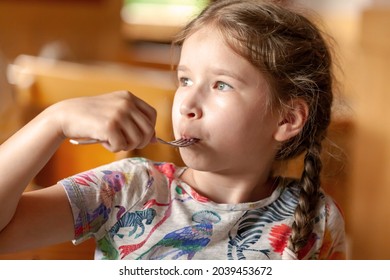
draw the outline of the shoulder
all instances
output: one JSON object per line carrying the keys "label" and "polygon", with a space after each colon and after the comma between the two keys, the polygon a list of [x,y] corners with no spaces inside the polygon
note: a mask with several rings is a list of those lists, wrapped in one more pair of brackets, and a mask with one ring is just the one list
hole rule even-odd
{"label": "shoulder", "polygon": [[144,177],[157,176],[162,175],[168,177],[176,177],[178,172],[179,174],[183,168],[175,166],[174,164],[167,162],[156,162],[145,158],[139,157],[134,157],[132,158],[126,158],[103,165],[82,173],[75,175],[75,177],[87,174],[94,174],[95,176],[99,174],[101,176],[109,174],[118,173],[126,174],[128,176],[127,179],[133,179],[133,176],[140,177]]}
{"label": "shoulder", "polygon": [[172,163],[168,162],[158,162],[144,158],[140,157],[136,157],[132,158],[126,158],[112,163],[111,166],[125,170],[139,169],[147,171],[157,172],[169,177],[176,177],[178,172],[180,172],[184,169],[181,167],[179,167]]}
{"label": "shoulder", "polygon": [[321,190],[320,195],[320,199],[319,218],[324,218],[328,226],[336,225],[337,227],[341,226],[344,227],[344,215],[342,210],[338,204],[334,199],[334,198],[327,194],[325,191]]}
{"label": "shoulder", "polygon": [[346,259],[346,241],[345,222],[343,213],[341,209],[335,200],[330,196],[325,193],[323,193],[322,201],[320,210],[319,215],[315,221],[317,228],[322,234],[322,245],[319,254],[318,259]]}
{"label": "shoulder", "polygon": [[112,163],[98,168],[96,171],[105,174],[110,174],[118,176],[122,176],[125,180],[127,185],[132,189],[140,188],[144,190],[154,186],[168,186],[174,179],[178,178],[185,169],[181,167],[177,167],[175,164],[168,162],[158,162],[139,157],[135,157],[133,158],[126,158]]}
{"label": "shoulder", "polygon": [[142,176],[157,178],[161,178],[163,177],[169,180],[172,180],[180,176],[185,169],[186,168],[176,166],[175,164],[168,162],[158,162],[150,160],[145,158],[139,157],[133,158],[128,158],[120,160],[111,164],[107,166],[109,169],[127,173],[135,175]]}
{"label": "shoulder", "polygon": [[325,220],[326,226],[328,230],[337,231],[337,230],[342,231],[340,230],[344,231],[345,224],[344,219],[344,214],[338,203],[329,195],[324,192],[322,192],[320,213],[321,217]]}
{"label": "shoulder", "polygon": [[131,192],[131,193],[140,195],[156,182],[163,183],[167,182],[169,178],[176,176],[176,172],[180,169],[170,163],[164,163],[156,162],[143,158],[126,158],[100,166],[90,170],[71,176],[60,181],[60,182],[68,193],[75,193],[76,195],[80,192],[100,195],[102,190],[106,191],[112,194],[116,193]]}

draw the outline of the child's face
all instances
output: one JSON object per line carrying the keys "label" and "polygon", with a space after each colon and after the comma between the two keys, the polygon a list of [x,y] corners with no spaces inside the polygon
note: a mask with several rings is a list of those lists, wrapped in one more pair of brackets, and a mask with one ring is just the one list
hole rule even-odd
{"label": "child's face", "polygon": [[266,105],[270,93],[266,82],[262,74],[247,61],[235,53],[225,43],[219,32],[212,28],[203,28],[187,38],[184,43],[178,67],[178,75],[179,85],[175,96],[172,114],[175,137],[200,138],[199,142],[192,146],[179,150],[186,165],[195,169],[212,171],[241,172],[245,169],[252,168],[267,168],[275,155],[277,144],[273,137],[278,125],[278,118]]}

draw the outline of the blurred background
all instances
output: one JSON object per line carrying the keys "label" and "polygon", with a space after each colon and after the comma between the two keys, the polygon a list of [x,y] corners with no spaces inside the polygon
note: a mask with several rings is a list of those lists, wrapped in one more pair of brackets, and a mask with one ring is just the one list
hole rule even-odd
{"label": "blurred background", "polygon": [[[171,138],[170,107],[175,87],[172,76],[171,66],[177,60],[177,53],[170,44],[173,37],[183,24],[198,13],[209,1],[191,0],[0,0],[0,143],[47,106],[62,99],[83,95],[92,95],[114,90],[127,89],[151,103],[158,111],[157,133],[164,138]],[[345,216],[348,239],[348,259],[390,259],[390,182],[390,50],[390,0],[289,0],[285,3],[309,10],[308,14],[335,40],[330,40],[335,53],[337,83],[333,120],[330,128],[327,150],[324,154],[325,170],[323,177],[324,187],[335,199],[340,206]],[[78,147],[65,143],[32,183],[28,190],[49,185],[64,177],[125,156],[146,156],[152,159],[181,163],[176,151],[158,145],[128,154],[110,154],[98,145]],[[0,257],[5,259],[93,259],[93,241],[75,247],[69,243]],[[293,174],[299,173],[301,166],[299,160],[288,167]]]}

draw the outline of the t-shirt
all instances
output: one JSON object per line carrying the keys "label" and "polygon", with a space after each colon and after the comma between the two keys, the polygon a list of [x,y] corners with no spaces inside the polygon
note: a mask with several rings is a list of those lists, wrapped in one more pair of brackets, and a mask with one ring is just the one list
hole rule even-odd
{"label": "t-shirt", "polygon": [[186,167],[178,167],[171,163],[155,162],[142,158],[127,158],[84,172],[60,181],[67,193],[74,217],[74,243],[77,244],[91,237],[96,239],[95,259],[210,259],[214,260],[225,259],[240,260],[267,259],[345,259],[345,236],[343,215],[332,199],[321,191],[320,201],[313,231],[306,246],[296,255],[286,247],[293,221],[293,214],[297,204],[299,191],[296,180],[279,178],[277,187],[270,196],[259,201],[235,204],[222,204],[216,203],[203,196],[180,178]]}

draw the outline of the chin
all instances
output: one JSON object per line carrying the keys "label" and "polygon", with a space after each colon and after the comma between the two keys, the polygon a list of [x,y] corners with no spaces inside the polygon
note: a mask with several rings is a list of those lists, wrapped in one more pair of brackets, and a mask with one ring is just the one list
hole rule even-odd
{"label": "chin", "polygon": [[215,157],[214,157],[209,154],[205,155],[204,153],[200,153],[187,151],[180,151],[181,156],[182,160],[186,166],[192,169],[200,171],[211,171],[215,169],[219,166],[220,166],[217,162]]}

